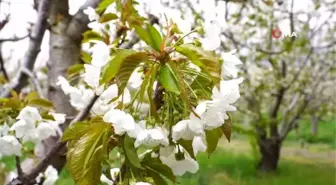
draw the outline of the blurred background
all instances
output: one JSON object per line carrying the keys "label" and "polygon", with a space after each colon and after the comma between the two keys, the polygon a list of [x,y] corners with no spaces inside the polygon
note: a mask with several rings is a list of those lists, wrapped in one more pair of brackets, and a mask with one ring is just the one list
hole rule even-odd
{"label": "blurred background", "polygon": [[[336,98],[336,0],[330,0],[160,0],[138,0],[138,11],[145,16],[154,15],[161,21],[164,15],[176,21],[182,31],[203,27],[205,34],[212,34],[215,39],[211,42],[221,42],[216,52],[225,56],[224,52],[237,50],[235,54],[242,62],[238,75],[245,79],[241,86],[241,97],[237,105],[238,109],[231,117],[233,131],[231,141],[221,140],[217,150],[210,157],[205,154],[199,154],[200,171],[195,174],[187,174],[178,179],[179,183],[183,185],[288,185],[294,184],[321,185],[335,185],[335,150],[336,118],[335,114]],[[0,85],[12,80],[22,64],[22,59],[28,47],[29,33],[36,20],[38,0],[0,0]],[[50,45],[49,40],[50,34],[48,30],[43,37],[42,45],[32,72],[45,89],[47,81],[46,68],[49,57]],[[3,156],[0,172],[0,183],[8,176],[8,172],[15,168],[15,160]],[[61,0],[68,9],[69,15],[74,15],[85,0]],[[69,185],[74,183],[65,168],[56,185]],[[30,91],[29,87],[23,90]]]}

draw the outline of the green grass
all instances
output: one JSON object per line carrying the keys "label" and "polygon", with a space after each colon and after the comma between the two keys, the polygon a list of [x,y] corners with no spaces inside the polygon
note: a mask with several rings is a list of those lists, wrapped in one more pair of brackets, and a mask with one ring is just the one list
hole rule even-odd
{"label": "green grass", "polygon": [[[183,185],[295,185],[299,184],[312,185],[335,185],[335,168],[332,163],[318,162],[318,160],[314,161],[309,160],[309,158],[298,157],[292,158],[283,157],[280,162],[279,167],[277,172],[273,174],[261,174],[256,171],[256,163],[252,156],[248,153],[228,151],[227,149],[218,149],[210,158],[205,154],[198,155],[198,159],[200,166],[200,170],[195,174],[188,173],[178,179],[178,184]],[[74,185],[74,183],[67,171],[63,171],[60,176],[61,176],[56,185]]]}
{"label": "green grass", "polygon": [[313,164],[308,162],[296,161],[284,159],[281,160],[278,170],[275,174],[261,174],[256,171],[256,164],[254,159],[248,154],[235,153],[223,150],[221,150],[214,153],[210,160],[205,154],[198,156],[200,167],[200,171],[195,174],[188,174],[179,179],[180,184],[185,185],[289,185],[296,184],[315,185],[319,184],[328,185],[335,185],[335,169],[332,164],[318,163]]}
{"label": "green grass", "polygon": [[336,124],[335,119],[330,119],[330,121],[322,122],[324,121],[320,122],[319,121],[318,132],[316,136],[312,135],[311,130],[311,125],[310,121],[306,121],[306,120],[301,121],[299,125],[300,125],[297,131],[293,130],[288,136],[285,140],[292,141],[299,141],[308,143],[312,144],[313,143],[322,143],[327,144],[333,148],[335,148],[336,139],[335,134],[336,136]]}

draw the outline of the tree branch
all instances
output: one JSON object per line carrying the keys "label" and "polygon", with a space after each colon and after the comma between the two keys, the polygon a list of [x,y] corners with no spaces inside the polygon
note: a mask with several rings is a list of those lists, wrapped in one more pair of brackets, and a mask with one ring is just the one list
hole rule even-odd
{"label": "tree branch", "polygon": [[22,37],[18,37],[8,38],[0,39],[0,43],[7,42],[14,42],[22,40],[28,37],[30,35],[27,35]]}
{"label": "tree branch", "polygon": [[4,66],[4,61],[2,55],[2,43],[0,43],[0,67],[5,79],[8,81],[9,81],[9,77],[6,70]]}
{"label": "tree branch", "polygon": [[21,68],[21,71],[30,78],[35,88],[35,89],[38,93],[41,98],[45,98],[44,94],[40,85],[36,77],[35,76],[29,69],[25,68]]}
{"label": "tree branch", "polygon": [[[24,67],[32,71],[38,54],[40,51],[42,40],[46,29],[48,24],[47,22],[48,16],[50,10],[51,0],[41,0],[39,4],[38,14],[36,23],[34,26],[30,35],[30,39],[28,49],[25,54],[23,59],[23,63]],[[21,72],[19,72],[16,76],[13,84],[1,94],[1,97],[7,97],[9,96],[12,89],[18,92],[26,85],[27,81],[27,75]]]}

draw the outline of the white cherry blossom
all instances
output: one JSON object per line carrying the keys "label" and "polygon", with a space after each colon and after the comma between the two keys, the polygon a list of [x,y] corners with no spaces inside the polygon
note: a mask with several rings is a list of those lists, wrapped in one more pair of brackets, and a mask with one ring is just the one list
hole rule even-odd
{"label": "white cherry blossom", "polygon": [[93,47],[89,50],[92,52],[92,56],[91,65],[98,67],[100,67],[100,68],[104,66],[109,62],[110,54],[110,49],[108,45],[107,45],[103,42],[99,41],[95,41],[95,43]]}
{"label": "white cherry blossom", "polygon": [[[175,147],[169,146],[164,148],[160,147],[160,157],[159,157],[163,164],[165,164],[173,170],[174,175],[180,176],[184,174],[186,172],[196,173],[198,171],[199,167],[198,162],[193,159],[190,156],[186,151],[184,151],[183,147],[178,145],[174,148]],[[184,159],[177,160],[176,158],[176,154],[180,154],[182,155]]]}
{"label": "white cherry blossom", "polygon": [[146,182],[136,182],[136,183],[132,185],[152,185],[150,183]]}
{"label": "white cherry blossom", "polygon": [[27,106],[23,108],[20,112],[16,119],[22,119],[26,121],[26,122],[30,122],[34,124],[38,121],[41,121],[42,119],[42,118],[37,109],[37,108],[29,106]]}
{"label": "white cherry blossom", "polygon": [[3,155],[9,156],[14,155],[21,156],[21,150],[22,146],[19,142],[14,136],[8,135],[0,138],[0,153]]}
{"label": "white cherry blossom", "polygon": [[115,180],[118,175],[120,171],[120,169],[118,168],[113,168],[111,169],[110,170],[111,180],[107,178],[104,174],[101,175],[100,180],[100,181],[105,183],[109,185],[113,185],[113,181]]}
{"label": "white cherry blossom", "polygon": [[190,116],[190,119],[186,120],[182,120],[172,127],[172,137],[174,141],[178,141],[180,139],[191,140],[196,136],[202,135],[204,133],[202,120],[199,119],[199,118],[192,116]]}
{"label": "white cherry blossom", "polygon": [[239,70],[238,71],[237,65],[243,64],[242,63],[239,59],[239,58],[234,55],[233,55],[236,51],[237,50],[233,50],[231,51],[226,53],[222,53],[221,56],[223,58],[224,62],[222,66],[222,77],[226,77],[225,76],[236,78]]}
{"label": "white cherry blossom", "polygon": [[57,171],[53,166],[49,165],[44,173],[45,179],[42,185],[54,185],[58,178],[58,173]]}
{"label": "white cherry blossom", "polygon": [[0,126],[0,137],[3,136],[8,135],[9,128],[7,124],[8,123],[4,123],[4,124]]}
{"label": "white cherry blossom", "polygon": [[202,40],[202,45],[205,50],[207,50],[211,51],[215,50],[220,47],[221,41],[220,36],[221,32],[220,27],[215,23],[217,22],[211,21],[206,21],[204,27],[205,34],[205,38],[203,39]]}
{"label": "white cherry blossom", "polygon": [[149,146],[150,147],[154,147],[160,145],[166,146],[169,144],[168,137],[168,132],[165,128],[157,127],[156,128],[146,129],[142,129],[139,133],[136,138],[135,144],[135,147],[139,147],[141,145]]}
{"label": "white cherry blossom", "polygon": [[99,82],[100,78],[101,69],[102,68],[87,64],[84,64],[85,72],[83,76],[84,76],[84,81],[91,87],[95,90],[98,90],[99,86]]}
{"label": "white cherry blossom", "polygon": [[96,12],[94,8],[90,7],[87,8],[82,11],[87,15],[88,15],[89,20],[91,21],[95,21],[99,19],[100,17]]}
{"label": "white cherry blossom", "polygon": [[39,140],[43,140],[49,138],[51,136],[57,136],[57,133],[54,127],[51,123],[43,122],[38,125],[36,131],[37,129],[37,136]]}
{"label": "white cherry blossom", "polygon": [[133,117],[129,114],[121,110],[117,109],[112,109],[106,113],[103,118],[104,121],[107,122],[112,123],[114,130],[115,133],[119,135],[123,135],[125,132],[129,132],[133,131],[136,127],[134,126],[136,125]]}
{"label": "white cherry blossom", "polygon": [[199,151],[204,152],[206,151],[207,147],[204,141],[204,138],[200,136],[196,136],[196,138],[195,136],[192,142],[192,145],[195,156]]}
{"label": "white cherry blossom", "polygon": [[15,131],[15,135],[17,138],[21,138],[28,134],[29,133],[33,130],[35,129],[35,124],[33,122],[29,121],[28,122],[24,119],[20,119],[11,126],[10,130]]}

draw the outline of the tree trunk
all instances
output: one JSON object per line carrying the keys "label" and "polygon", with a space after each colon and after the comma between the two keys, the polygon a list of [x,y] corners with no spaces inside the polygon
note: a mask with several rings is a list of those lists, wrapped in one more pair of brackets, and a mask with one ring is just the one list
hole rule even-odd
{"label": "tree trunk", "polygon": [[311,132],[313,136],[317,136],[318,132],[318,117],[316,116],[312,116],[311,119]]}
{"label": "tree trunk", "polygon": [[265,139],[259,139],[258,143],[260,152],[261,154],[261,159],[260,159],[258,167],[259,171],[264,172],[272,172],[276,171],[278,165],[279,157],[280,159],[281,142],[274,138],[267,138]]}
{"label": "tree trunk", "polygon": [[[50,25],[49,55],[49,59],[47,64],[48,70],[48,99],[53,102],[57,113],[64,113],[68,116],[74,116],[76,112],[72,107],[69,101],[69,97],[65,95],[60,87],[56,85],[58,76],[62,76],[66,77],[66,73],[68,68],[72,65],[78,63],[80,56],[80,42],[75,42],[69,37],[65,33],[66,24],[67,25],[71,18],[68,12],[68,4],[67,0],[53,0],[50,18],[51,27]],[[61,150],[59,154],[51,163],[53,166],[59,170],[64,166],[65,162],[65,150]],[[45,156],[54,144],[58,141],[59,137],[51,137],[43,141],[44,147],[43,152]],[[62,130],[68,125],[62,125]],[[62,19],[57,18],[62,16]]]}

